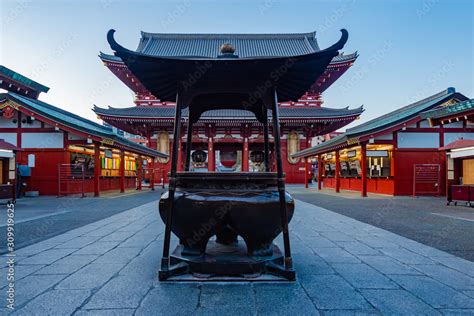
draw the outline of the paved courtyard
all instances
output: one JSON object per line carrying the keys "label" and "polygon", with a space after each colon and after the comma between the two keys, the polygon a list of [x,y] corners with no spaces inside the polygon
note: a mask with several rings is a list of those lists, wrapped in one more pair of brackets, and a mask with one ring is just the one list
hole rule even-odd
{"label": "paved courtyard", "polygon": [[[188,283],[158,282],[157,274],[161,253],[164,227],[157,213],[157,202],[152,202],[81,227],[16,251],[15,315],[86,315],[187,315],[194,314],[217,315],[233,314],[248,315],[256,314],[327,315],[405,314],[418,315],[474,315],[474,263],[353,219],[298,200],[294,219],[290,225],[295,266],[298,278],[296,282],[266,283]],[[6,258],[2,257],[1,282],[4,306],[6,298]],[[1,314],[7,314],[10,310],[2,309]]]}
{"label": "paved courtyard", "polygon": [[[24,198],[18,199],[15,208],[15,245],[17,249],[66,232],[72,229],[86,225],[152,201],[155,201],[159,199],[161,192],[161,188],[156,188],[155,192],[145,188],[143,191],[129,190],[124,193],[114,192],[107,192],[98,197],[91,196],[84,198],[71,196],[58,198],[54,196],[45,196],[33,198]],[[6,224],[7,216],[6,212],[0,212],[0,232],[1,236],[6,236]],[[0,238],[0,254],[6,253],[6,238]],[[0,208],[6,209],[6,205],[0,205]]]}
{"label": "paved courtyard", "polygon": [[307,189],[300,185],[289,185],[288,190],[296,198],[366,223],[386,230],[474,262],[474,208],[463,206],[446,206],[446,197],[421,197],[399,196],[395,197],[386,195],[369,194],[369,198],[362,198],[359,192],[347,191],[336,193],[330,189],[319,191],[313,186]]}

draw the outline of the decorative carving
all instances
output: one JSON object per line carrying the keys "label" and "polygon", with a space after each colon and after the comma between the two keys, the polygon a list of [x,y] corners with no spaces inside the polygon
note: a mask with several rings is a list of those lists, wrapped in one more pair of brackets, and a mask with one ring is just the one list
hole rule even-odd
{"label": "decorative carving", "polygon": [[12,119],[14,115],[15,111],[15,110],[19,110],[19,105],[9,100],[8,100],[1,104],[0,105],[0,110],[2,110],[2,116],[6,119]]}
{"label": "decorative carving", "polygon": [[300,138],[299,134],[295,131],[291,131],[288,135],[287,144],[287,155],[288,161],[290,164],[294,164],[298,163],[299,159],[300,158],[292,158],[291,155],[299,151],[300,149]]}
{"label": "decorative carving", "polygon": [[115,142],[111,139],[107,138],[103,138],[102,141],[103,144],[108,145],[113,145],[114,143]]}
{"label": "decorative carving", "polygon": [[158,133],[157,140],[157,151],[164,153],[168,155],[168,157],[164,158],[158,158],[158,162],[164,164],[169,163],[170,145],[169,135],[167,131],[162,131]]}

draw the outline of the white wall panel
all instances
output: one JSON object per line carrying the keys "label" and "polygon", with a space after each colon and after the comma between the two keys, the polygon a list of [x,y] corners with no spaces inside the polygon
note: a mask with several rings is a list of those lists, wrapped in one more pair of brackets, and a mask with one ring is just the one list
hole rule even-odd
{"label": "white wall panel", "polygon": [[62,131],[57,133],[22,133],[22,147],[25,148],[64,148],[64,142],[63,135]]}
{"label": "white wall panel", "polygon": [[0,133],[0,139],[4,139],[3,140],[16,146],[17,146],[17,133]]}
{"label": "white wall panel", "polygon": [[18,113],[19,112],[15,111],[14,115],[11,119],[7,119],[2,116],[0,116],[0,127],[3,128],[15,128],[18,126],[18,122],[14,123],[13,120],[16,120],[17,122],[18,117]]}
{"label": "white wall panel", "polygon": [[474,133],[446,133],[445,131],[444,138],[444,145],[448,145],[448,144],[457,140],[461,138],[466,139],[474,140]]}
{"label": "white wall panel", "polygon": [[439,148],[439,133],[420,133],[404,132],[402,133],[398,133],[398,148]]}

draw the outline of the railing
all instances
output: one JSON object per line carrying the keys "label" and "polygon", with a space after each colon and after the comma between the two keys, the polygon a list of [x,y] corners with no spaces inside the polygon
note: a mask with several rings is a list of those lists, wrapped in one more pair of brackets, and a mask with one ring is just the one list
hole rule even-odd
{"label": "railing", "polygon": [[83,198],[85,195],[85,168],[83,164],[58,164],[58,196],[64,196],[72,194],[80,194]]}

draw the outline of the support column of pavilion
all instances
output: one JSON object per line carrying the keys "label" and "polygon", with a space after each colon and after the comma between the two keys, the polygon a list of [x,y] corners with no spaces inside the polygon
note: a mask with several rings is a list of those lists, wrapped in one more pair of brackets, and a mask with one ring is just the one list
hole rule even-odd
{"label": "support column of pavilion", "polygon": [[214,127],[210,123],[208,127],[206,130],[206,135],[208,138],[208,171],[212,172],[215,171],[215,156],[214,143],[213,141],[215,136],[215,132]]}
{"label": "support column of pavilion", "polygon": [[191,170],[190,169],[191,152],[192,146],[192,139],[193,125],[191,121],[192,120],[188,120],[187,133],[186,143],[185,162],[184,170],[187,171]]}
{"label": "support column of pavilion", "polygon": [[120,191],[122,194],[125,190],[125,153],[123,149],[121,149],[120,152],[120,161],[119,170],[120,182],[119,180],[120,186]]}
{"label": "support column of pavilion", "polygon": [[176,187],[176,173],[178,161],[178,154],[179,150],[178,147],[180,142],[176,140],[180,137],[181,133],[181,122],[182,102],[179,97],[179,93],[177,93],[176,100],[175,116],[174,131],[174,137],[171,160],[171,166],[169,182],[169,198],[170,204],[166,212],[166,218],[164,239],[163,252],[161,264],[161,270],[165,273],[169,271],[170,265],[170,246],[171,230],[172,216],[174,209],[174,199]]}
{"label": "support column of pavilion", "polygon": [[242,156],[242,164],[241,171],[244,172],[248,172],[249,170],[249,138],[251,135],[251,131],[249,131],[249,127],[248,124],[244,124],[241,128],[241,135],[243,139]]}
{"label": "support column of pavilion", "polygon": [[100,142],[94,142],[94,196],[99,198],[100,194],[100,182],[101,170],[100,149]]}
{"label": "support column of pavilion", "polygon": [[271,168],[270,167],[270,159],[269,154],[270,156],[269,143],[269,139],[268,118],[268,112],[267,108],[263,105],[263,118],[264,122],[263,123],[264,143],[264,158],[265,170],[266,172],[270,172]]}
{"label": "support column of pavilion", "polygon": [[277,182],[279,194],[280,209],[281,217],[282,229],[284,245],[284,265],[286,270],[292,270],[292,260],[290,244],[288,225],[288,215],[286,207],[285,184],[282,163],[281,145],[280,132],[279,113],[278,102],[278,95],[275,87],[273,91],[272,106],[272,115],[275,149],[276,158],[277,174],[278,179]]}
{"label": "support column of pavilion", "polygon": [[322,183],[323,165],[322,156],[321,154],[317,156],[318,170],[318,190],[321,190],[322,188]]}
{"label": "support column of pavilion", "polygon": [[137,190],[142,190],[142,184],[143,176],[142,178],[143,172],[143,158],[140,154],[137,158],[138,159],[137,168]]}
{"label": "support column of pavilion", "polygon": [[[309,183],[311,171],[309,169],[309,157],[304,157],[305,169],[305,175],[304,179],[305,183],[305,188],[307,188],[309,187]],[[309,132],[307,132],[306,137],[306,147],[304,148],[310,148],[311,146],[311,133]]]}
{"label": "support column of pavilion", "polygon": [[341,172],[340,161],[340,153],[339,149],[336,149],[335,154],[335,191],[336,193],[340,193],[340,182],[341,184],[340,176]]}
{"label": "support column of pavilion", "polygon": [[367,144],[362,142],[361,147],[361,175],[362,185],[361,196],[363,197],[367,197],[367,148]]}

